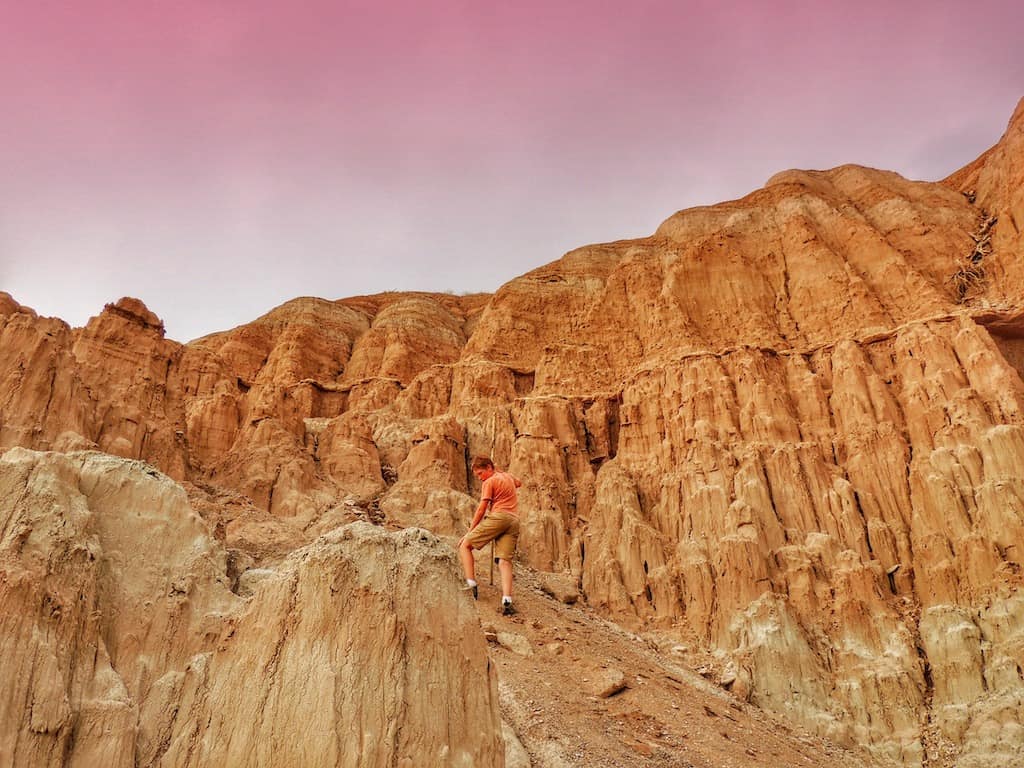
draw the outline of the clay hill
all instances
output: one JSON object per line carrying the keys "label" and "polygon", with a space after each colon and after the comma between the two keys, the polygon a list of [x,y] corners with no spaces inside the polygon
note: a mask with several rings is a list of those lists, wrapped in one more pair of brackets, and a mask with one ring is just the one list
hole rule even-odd
{"label": "clay hill", "polygon": [[[857,166],[780,173],[743,199],[675,213],[648,238],[583,247],[484,296],[392,293],[338,300],[297,298],[246,325],[185,344],[166,339],[161,321],[135,298],[112,303],[80,329],[0,297],[0,671],[0,765],[35,766],[762,766],[1017,766],[1024,762],[1024,110],[1022,100],[998,144],[940,183]],[[467,460],[483,452],[524,479],[518,617],[500,618],[489,586],[476,604],[462,591],[451,544],[466,528],[479,489]]]}

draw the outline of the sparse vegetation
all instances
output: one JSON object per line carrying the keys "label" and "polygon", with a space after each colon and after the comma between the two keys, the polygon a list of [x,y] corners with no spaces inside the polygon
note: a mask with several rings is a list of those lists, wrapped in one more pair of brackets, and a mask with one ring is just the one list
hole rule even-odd
{"label": "sparse vegetation", "polygon": [[[974,291],[983,287],[987,277],[983,262],[985,258],[992,253],[991,237],[992,229],[998,218],[982,210],[979,218],[978,229],[969,236],[974,242],[974,248],[965,256],[962,264],[949,278],[958,304],[963,303],[970,297]],[[970,203],[974,201],[974,192],[964,193]]]}

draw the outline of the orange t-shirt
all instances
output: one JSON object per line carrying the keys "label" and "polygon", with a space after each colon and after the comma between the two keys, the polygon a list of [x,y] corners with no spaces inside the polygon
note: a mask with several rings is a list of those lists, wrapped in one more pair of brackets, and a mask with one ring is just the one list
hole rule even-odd
{"label": "orange t-shirt", "polygon": [[493,475],[483,482],[481,500],[491,502],[491,511],[498,512],[506,512],[518,516],[517,491],[515,478],[506,472],[496,471]]}

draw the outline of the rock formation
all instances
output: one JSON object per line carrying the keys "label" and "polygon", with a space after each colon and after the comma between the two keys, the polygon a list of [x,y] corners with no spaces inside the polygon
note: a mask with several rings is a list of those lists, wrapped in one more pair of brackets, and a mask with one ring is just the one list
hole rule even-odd
{"label": "rock formation", "polygon": [[[477,488],[466,458],[485,452],[523,478],[523,558],[537,569],[572,574],[585,600],[627,626],[678,638],[715,653],[732,671],[729,684],[751,700],[831,738],[908,766],[939,765],[941,755],[956,753],[959,766],[1008,765],[1024,760],[1024,382],[1024,101],[997,146],[942,182],[919,182],[860,166],[781,173],[742,200],[678,212],[645,239],[583,247],[484,296],[393,294],[342,300],[297,299],[244,326],[183,345],[164,339],[162,324],[137,301],[124,298],[79,329],[37,315],[0,294],[0,445],[62,451],[88,447],[153,464],[186,487],[240,574],[247,566],[275,564],[339,524],[361,517],[453,535],[466,524]],[[186,674],[189,686],[210,685],[239,662],[210,651],[210,664]]]}
{"label": "rock formation", "polygon": [[297,550],[263,578],[249,602],[231,593],[225,553],[205,522],[191,510],[182,487],[145,465],[93,452],[59,454],[13,449],[0,456],[0,641],[5,661],[0,668],[0,766],[188,766],[213,765],[398,766],[504,765],[496,682],[472,607],[459,594],[451,549],[430,533],[412,528],[393,534],[364,522],[339,528]]}

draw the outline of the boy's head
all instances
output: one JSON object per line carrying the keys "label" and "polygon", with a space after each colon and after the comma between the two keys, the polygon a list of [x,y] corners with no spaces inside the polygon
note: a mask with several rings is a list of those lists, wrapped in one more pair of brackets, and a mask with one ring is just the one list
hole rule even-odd
{"label": "boy's head", "polygon": [[489,457],[483,456],[478,456],[473,459],[471,466],[474,475],[480,480],[484,480],[491,476],[495,471],[493,463]]}

